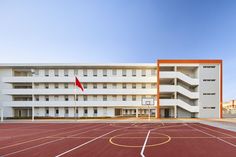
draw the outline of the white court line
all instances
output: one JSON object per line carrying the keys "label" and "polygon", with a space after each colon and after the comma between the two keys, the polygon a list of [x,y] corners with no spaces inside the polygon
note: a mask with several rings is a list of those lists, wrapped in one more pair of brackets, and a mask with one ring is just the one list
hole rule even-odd
{"label": "white court line", "polygon": [[193,129],[203,133],[210,136],[215,138],[221,141],[234,147],[236,147],[236,145],[234,145],[234,144],[220,138],[206,132],[199,129],[193,127],[187,124],[187,126]]}
{"label": "white court line", "polygon": [[145,157],[144,152],[148,139],[150,133],[150,129],[148,132],[145,140],[141,151],[140,154],[142,157]]}
{"label": "white court line", "polygon": [[[13,152],[3,155],[4,156],[8,156],[14,154],[15,154],[28,150],[42,146],[48,144],[59,141],[67,138],[63,137],[59,137],[57,137],[61,139],[59,139],[47,142],[37,145],[30,147],[20,150]],[[90,131],[91,127],[86,127],[90,129],[83,132],[74,134],[72,135],[76,135],[86,133]],[[101,128],[99,127],[95,128],[91,130],[94,130],[98,128]],[[68,137],[70,137],[69,135]]]}
{"label": "white court line", "polygon": [[[95,138],[86,142],[71,149],[67,151],[57,155],[54,157],[60,157],[70,152],[82,147],[92,142],[105,136],[113,132],[127,128],[131,127],[129,125],[128,127],[120,128],[121,129],[116,129],[106,133]],[[132,127],[134,124],[131,124]]]}

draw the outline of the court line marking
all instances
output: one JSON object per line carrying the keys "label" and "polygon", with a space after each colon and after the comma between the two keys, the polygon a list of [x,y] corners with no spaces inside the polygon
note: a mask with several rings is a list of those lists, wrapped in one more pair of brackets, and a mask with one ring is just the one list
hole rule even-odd
{"label": "court line marking", "polygon": [[73,151],[86,145],[93,142],[94,141],[101,138],[102,137],[103,137],[113,132],[127,128],[132,126],[133,125],[119,129],[116,129],[111,131],[99,136],[84,143],[77,146],[62,153],[55,156],[56,157],[60,157]]}
{"label": "court line marking", "polygon": [[214,137],[219,140],[234,147],[236,147],[236,145],[227,141],[224,140],[211,134],[196,128],[194,128],[194,127],[187,124],[188,127],[189,125],[189,127],[199,131],[200,132],[201,132],[212,137]]}
{"label": "court line marking", "polygon": [[[28,150],[42,146],[48,144],[59,141],[67,138],[61,138],[56,140],[55,140],[43,143],[30,147],[28,147],[24,149],[13,152],[3,155],[4,156],[8,156],[14,154],[15,154]],[[79,134],[82,134],[90,131],[92,130],[87,130],[87,131],[82,132]],[[93,130],[95,129],[91,129]]]}
{"label": "court line marking", "polygon": [[67,133],[78,131],[80,130],[93,128],[95,126],[90,127],[92,126],[90,126],[85,128],[73,130],[66,132],[59,133],[52,136],[47,136],[34,139],[26,141],[21,142],[6,146],[0,148],[0,150],[5,149],[11,147],[17,146],[23,144],[36,141],[47,138],[47,137],[51,137],[62,134]]}
{"label": "court line marking", "polygon": [[202,128],[203,128],[216,132],[222,134],[232,137],[234,137],[234,136],[227,133],[221,132],[216,130],[210,129],[210,128],[199,125],[193,124]]}
{"label": "court line marking", "polygon": [[148,132],[145,140],[142,148],[140,154],[142,157],[145,157],[144,152],[148,139],[148,138],[150,134],[150,129]]}

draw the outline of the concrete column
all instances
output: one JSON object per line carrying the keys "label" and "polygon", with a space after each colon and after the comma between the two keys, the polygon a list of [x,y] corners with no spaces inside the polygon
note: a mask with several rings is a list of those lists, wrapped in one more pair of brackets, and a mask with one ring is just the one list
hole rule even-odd
{"label": "concrete column", "polygon": [[174,118],[177,118],[177,105],[175,105],[174,108]]}
{"label": "concrete column", "polygon": [[35,116],[34,106],[32,106],[32,121],[34,121],[34,114]]}
{"label": "concrete column", "polygon": [[3,113],[3,107],[1,107],[1,122],[3,122],[3,115],[4,111]]}
{"label": "concrete column", "polygon": [[138,118],[138,108],[136,108],[136,118]]}

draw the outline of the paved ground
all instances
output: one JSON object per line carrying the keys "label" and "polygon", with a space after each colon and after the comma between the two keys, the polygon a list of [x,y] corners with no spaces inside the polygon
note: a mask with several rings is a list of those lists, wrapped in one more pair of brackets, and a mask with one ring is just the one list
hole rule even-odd
{"label": "paved ground", "polygon": [[[104,122],[92,121],[84,123],[72,121],[66,122],[61,121],[56,123],[46,123],[38,120],[36,123],[16,123],[10,122],[0,124],[0,156],[23,157],[27,156],[36,157],[49,157],[53,156],[58,157],[62,156],[101,157],[111,156],[115,157],[134,156],[150,157],[154,156],[167,157],[200,157],[210,157],[208,156],[220,157],[225,156],[230,157],[234,157],[236,153],[236,132],[231,131],[199,123],[194,120],[172,120],[152,121],[143,120],[136,122],[128,122],[126,121],[122,123],[112,122],[108,121]],[[206,121],[198,120],[203,123],[222,124],[214,121]],[[227,121],[226,126],[229,122],[232,126],[236,124]]]}

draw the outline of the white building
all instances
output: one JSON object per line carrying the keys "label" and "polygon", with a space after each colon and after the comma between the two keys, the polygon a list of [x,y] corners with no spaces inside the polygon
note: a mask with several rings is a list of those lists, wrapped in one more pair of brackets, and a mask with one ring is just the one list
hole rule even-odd
{"label": "white building", "polygon": [[[126,116],[144,116],[149,114],[149,108],[151,115],[158,117],[188,117],[211,118],[220,118],[222,115],[222,60],[158,60],[157,63],[143,64],[0,64],[0,99],[1,113],[5,118],[10,117],[49,117],[103,117]],[[74,90],[75,75],[77,76],[85,89],[84,92],[78,89]],[[142,103],[142,98],[151,98],[155,100],[153,105],[148,106]]]}

